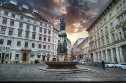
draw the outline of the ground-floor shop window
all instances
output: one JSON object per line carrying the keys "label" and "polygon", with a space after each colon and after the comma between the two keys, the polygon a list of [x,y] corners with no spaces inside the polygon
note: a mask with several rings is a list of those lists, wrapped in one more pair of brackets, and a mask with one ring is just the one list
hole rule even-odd
{"label": "ground-floor shop window", "polygon": [[32,54],[31,53],[30,58],[34,58],[34,55]]}
{"label": "ground-floor shop window", "polygon": [[37,55],[37,58],[40,58],[41,56],[42,55]]}
{"label": "ground-floor shop window", "polygon": [[15,58],[16,63],[18,63],[19,59],[19,54],[17,54],[16,53]]}

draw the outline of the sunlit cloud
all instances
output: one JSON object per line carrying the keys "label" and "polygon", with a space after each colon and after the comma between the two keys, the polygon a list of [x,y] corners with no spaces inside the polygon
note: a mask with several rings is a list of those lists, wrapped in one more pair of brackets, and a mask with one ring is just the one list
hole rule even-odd
{"label": "sunlit cloud", "polygon": [[73,23],[73,26],[76,28],[82,27],[81,23]]}
{"label": "sunlit cloud", "polygon": [[90,21],[86,19],[81,19],[81,20],[82,23],[86,23]]}
{"label": "sunlit cloud", "polygon": [[73,30],[75,31],[73,32],[76,32],[80,29],[77,28]]}
{"label": "sunlit cloud", "polygon": [[53,0],[56,4],[63,3],[66,1],[64,0]]}
{"label": "sunlit cloud", "polygon": [[[93,19],[97,16],[97,14],[101,11],[104,6],[109,0],[16,0],[19,2],[23,3],[27,3],[31,7],[37,9],[38,9],[39,13],[43,16],[42,17],[48,20],[52,19],[52,23],[54,24],[55,28],[59,29],[60,28],[59,24],[60,26],[60,22],[59,20],[60,18],[64,18],[65,19],[66,27],[66,31],[68,35],[69,39],[71,39],[71,42],[74,43],[76,39],[80,38],[81,37],[86,37],[84,36],[88,34],[84,29],[86,29],[86,27],[88,27],[92,20]],[[57,17],[54,19],[52,18]],[[5,0],[1,0],[3,1]]]}
{"label": "sunlit cloud", "polygon": [[72,44],[73,45],[75,41],[79,38],[84,38],[88,37],[88,33],[85,31],[83,31],[81,32],[69,34],[69,32],[67,37],[71,40],[69,41],[73,41],[71,42]]}
{"label": "sunlit cloud", "polygon": [[59,12],[63,14],[67,14],[68,13],[66,7],[61,7],[59,10]]}

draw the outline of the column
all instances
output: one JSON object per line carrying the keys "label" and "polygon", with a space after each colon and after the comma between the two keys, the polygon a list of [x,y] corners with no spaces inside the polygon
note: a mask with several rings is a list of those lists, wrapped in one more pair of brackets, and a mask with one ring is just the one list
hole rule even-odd
{"label": "column", "polygon": [[98,62],[100,62],[100,52],[98,52]]}
{"label": "column", "polygon": [[105,51],[106,58],[106,62],[109,62],[108,55],[107,48]]}
{"label": "column", "polygon": [[15,52],[12,52],[11,59],[12,62],[15,62]]}
{"label": "column", "polygon": [[105,61],[103,53],[103,51],[101,51],[101,56],[103,58],[101,59]]}
{"label": "column", "polygon": [[106,63],[106,57],[105,50],[103,52],[104,60]]}
{"label": "column", "polygon": [[109,58],[108,57],[110,63],[111,62],[112,62],[111,54],[111,50],[109,48],[108,52],[108,56]]}
{"label": "column", "polygon": [[120,53],[121,63],[124,63],[124,58],[122,52],[122,47],[120,45],[119,49]]}
{"label": "column", "polygon": [[117,59],[118,63],[122,63],[121,62],[119,51],[118,47],[116,47],[116,51]]}
{"label": "column", "polygon": [[102,59],[101,52],[102,51],[99,51],[99,61],[100,63]]}
{"label": "column", "polygon": [[114,55],[113,51],[114,53],[113,49],[110,49],[111,53],[111,62],[114,63],[115,63],[114,59]]}
{"label": "column", "polygon": [[95,51],[93,59],[95,63],[97,60],[96,61],[97,56],[96,58],[96,53]]}

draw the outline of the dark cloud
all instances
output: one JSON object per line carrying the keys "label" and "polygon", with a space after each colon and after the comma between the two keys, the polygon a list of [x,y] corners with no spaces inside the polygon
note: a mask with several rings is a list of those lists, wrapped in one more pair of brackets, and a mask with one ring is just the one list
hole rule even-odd
{"label": "dark cloud", "polygon": [[[57,24],[58,22],[57,21],[58,20],[61,18],[64,18],[66,22],[67,28],[66,30],[68,34],[73,33],[78,33],[83,31],[83,29],[87,27],[92,20],[92,19],[96,17],[97,15],[109,0],[16,0],[21,4],[23,4],[24,3],[28,5],[33,8],[37,9],[42,16],[49,20],[51,19],[55,20],[57,20],[53,22],[57,22],[57,23],[54,24]],[[57,25],[56,26],[59,30],[59,26]],[[5,0],[7,1],[9,0]]]}

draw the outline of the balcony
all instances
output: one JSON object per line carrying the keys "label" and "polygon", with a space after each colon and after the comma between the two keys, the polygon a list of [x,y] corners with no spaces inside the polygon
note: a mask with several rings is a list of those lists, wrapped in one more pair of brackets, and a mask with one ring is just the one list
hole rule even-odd
{"label": "balcony", "polygon": [[113,26],[111,29],[111,33],[112,32],[115,30]]}
{"label": "balcony", "polygon": [[117,24],[115,28],[120,28],[124,26],[125,26],[126,22],[126,20],[122,20],[124,21],[120,21],[119,24]]}
{"label": "balcony", "polygon": [[107,31],[106,29],[105,34],[109,34],[108,29]]}

